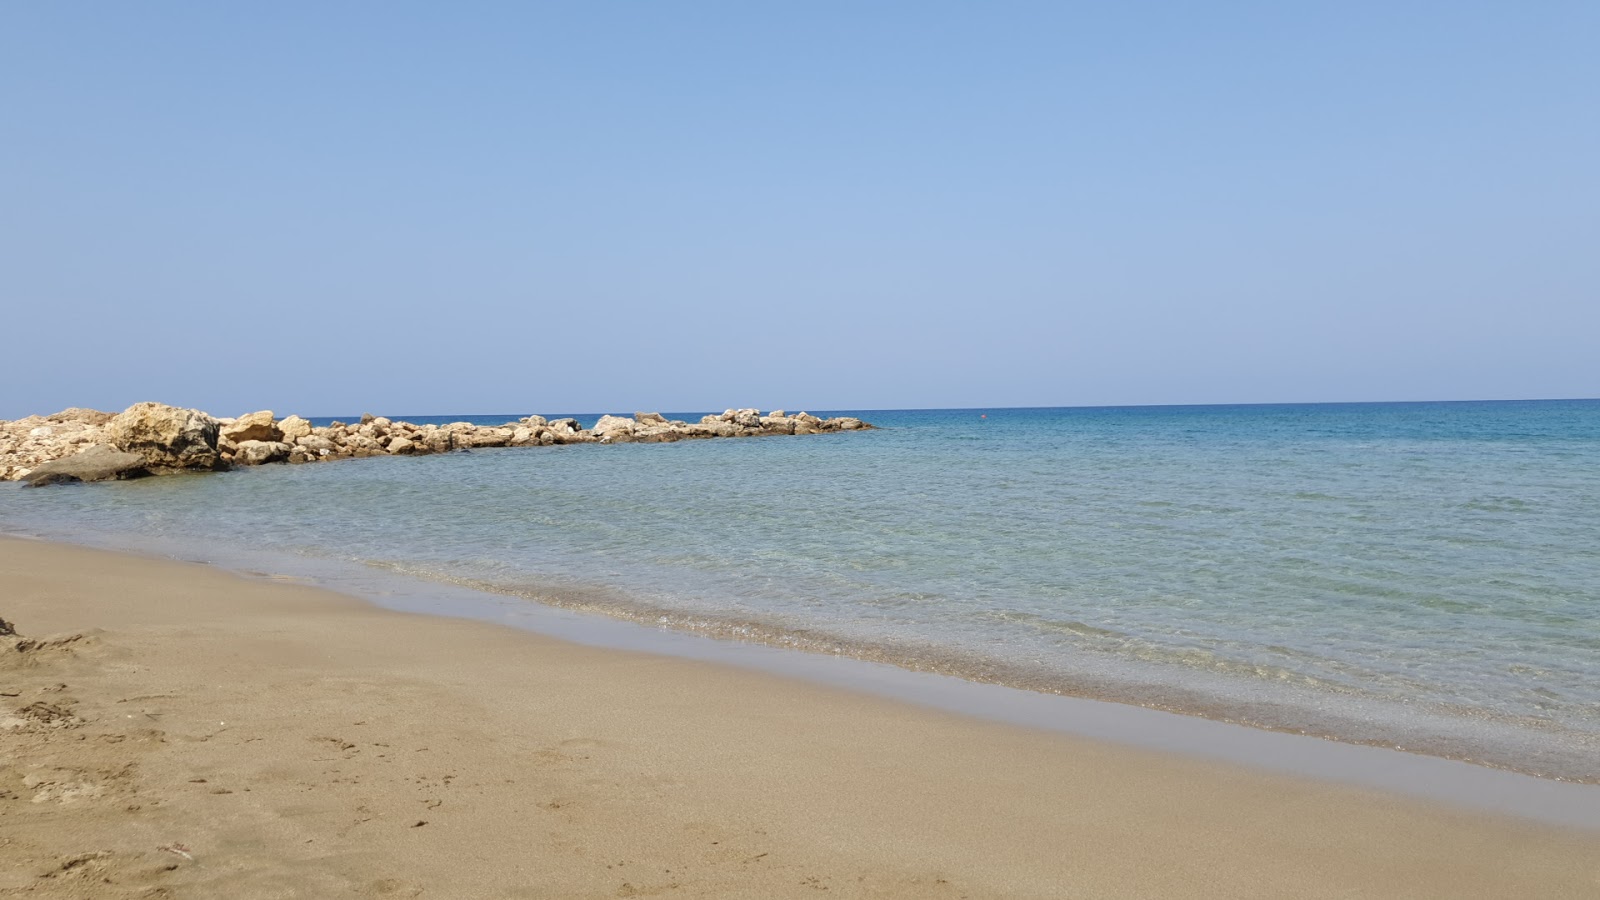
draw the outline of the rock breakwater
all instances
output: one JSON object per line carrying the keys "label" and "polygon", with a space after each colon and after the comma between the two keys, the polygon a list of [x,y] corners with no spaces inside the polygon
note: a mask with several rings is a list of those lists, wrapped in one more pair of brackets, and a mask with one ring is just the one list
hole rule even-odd
{"label": "rock breakwater", "polygon": [[605,415],[587,430],[576,419],[530,416],[500,425],[477,425],[466,422],[420,425],[367,414],[356,422],[317,426],[295,414],[279,419],[270,411],[253,412],[234,418],[217,418],[197,410],[144,401],[116,414],[80,408],[0,423],[0,480],[24,480],[33,485],[75,481],[97,481],[275,463],[305,463],[388,455],[419,455],[493,447],[533,447],[580,443],[657,443],[693,439],[813,434],[871,429],[871,425],[852,417],[820,418],[804,412],[791,415],[782,410],[730,409],[693,423],[667,419],[659,413],[639,412],[632,417]]}

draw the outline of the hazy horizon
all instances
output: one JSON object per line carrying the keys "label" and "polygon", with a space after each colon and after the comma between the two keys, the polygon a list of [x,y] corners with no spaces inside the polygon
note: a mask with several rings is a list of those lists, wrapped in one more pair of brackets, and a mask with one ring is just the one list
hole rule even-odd
{"label": "hazy horizon", "polygon": [[351,5],[251,9],[182,4],[13,6],[0,33],[0,292],[12,338],[0,358],[0,418],[154,399],[227,415],[262,408],[293,412],[723,408],[727,405],[876,409],[1594,398],[1600,390],[1600,53],[1600,5],[1558,2],[1528,9],[1440,4],[1213,5],[891,4],[762,8],[710,2],[691,6]]}
{"label": "hazy horizon", "polygon": [[[1050,409],[1114,409],[1236,407],[1404,405],[1590,402],[1600,402],[1600,397],[1539,397],[1535,398],[1467,398],[1445,399],[1282,401],[1191,403],[1186,404],[1152,403],[1054,405],[988,405],[933,407],[880,407],[804,405],[769,405],[757,407],[764,412],[781,409],[791,413],[806,411],[821,413],[851,412],[870,413],[876,412],[1019,411]],[[437,411],[364,409],[360,411],[321,412],[267,407],[280,419],[292,414],[316,421],[329,420],[355,421],[365,414],[379,415],[398,420],[456,417],[470,419],[510,416],[542,415],[546,416],[628,414],[632,412],[683,413],[707,413],[729,409],[724,405],[698,407],[663,407],[646,410],[629,407],[537,409],[477,410],[469,408]],[[224,410],[201,410],[219,416],[242,415],[259,409]],[[44,417],[65,408],[24,414]],[[121,407],[102,411],[120,412]]]}

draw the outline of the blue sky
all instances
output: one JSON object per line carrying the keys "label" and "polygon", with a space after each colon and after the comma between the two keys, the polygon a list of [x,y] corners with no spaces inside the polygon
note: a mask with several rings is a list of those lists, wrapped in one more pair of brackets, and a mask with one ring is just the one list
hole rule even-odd
{"label": "blue sky", "polygon": [[1600,3],[581,3],[9,4],[0,10],[0,231],[0,417],[156,399],[228,414],[258,408],[316,414],[766,407],[854,408],[1600,396]]}

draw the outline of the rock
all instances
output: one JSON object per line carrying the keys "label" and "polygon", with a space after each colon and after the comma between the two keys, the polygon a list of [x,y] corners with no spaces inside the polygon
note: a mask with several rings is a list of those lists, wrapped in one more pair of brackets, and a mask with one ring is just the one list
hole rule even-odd
{"label": "rock", "polygon": [[[789,416],[779,409],[763,417],[756,408],[730,409],[692,425],[652,412],[637,412],[631,417],[604,415],[591,431],[572,418],[552,420],[531,415],[504,426],[479,426],[465,422],[420,426],[368,414],[358,426],[337,423],[321,428],[296,415],[275,422],[271,411],[263,410],[233,419],[215,419],[200,411],[142,402],[117,415],[79,408],[0,423],[0,480],[23,480],[38,469],[40,480],[91,480],[99,476],[89,463],[116,451],[139,456],[143,465],[103,477],[132,477],[138,474],[161,474],[190,469],[225,469],[231,461],[245,466],[279,461],[304,462],[393,454],[426,454],[485,447],[523,447],[586,443],[672,442],[687,439],[848,431],[874,427],[852,416],[823,420],[804,412]],[[69,459],[84,471],[85,479],[48,463]],[[99,445],[104,447],[78,460],[74,456]],[[115,467],[126,461],[106,461]]]}
{"label": "rock", "polygon": [[360,418],[359,424],[365,425],[373,422],[377,417],[369,413],[363,413]]}
{"label": "rock", "polygon": [[636,421],[612,415],[603,415],[592,430],[598,435],[603,437],[608,434],[623,433],[631,435],[635,429]]}
{"label": "rock", "polygon": [[246,440],[239,443],[234,456],[234,461],[246,465],[259,465],[287,459],[293,449],[290,444],[279,441]]}
{"label": "rock", "polygon": [[284,435],[275,422],[272,411],[267,410],[247,414],[239,417],[231,424],[222,424],[219,429],[220,437],[237,444],[249,441],[275,442],[284,440]]}
{"label": "rock", "polygon": [[302,448],[315,455],[327,454],[335,449],[334,443],[325,436],[313,434],[307,434],[295,439],[296,447]]}
{"label": "rock", "polygon": [[84,408],[73,407],[63,410],[48,417],[48,420],[54,423],[75,423],[93,426],[103,426],[114,417],[113,413]]}
{"label": "rock", "polygon": [[110,443],[116,448],[141,455],[149,466],[155,469],[217,469],[223,465],[217,451],[218,425],[215,419],[200,411],[150,402],[136,403],[111,419],[105,427]]}
{"label": "rock", "polygon": [[384,451],[385,447],[375,439],[369,436],[357,433],[348,435],[344,442],[345,447],[359,455],[375,455]]}
{"label": "rock", "polygon": [[715,437],[730,437],[737,436],[740,430],[738,426],[714,416],[708,416],[709,421],[704,421],[698,425],[688,426],[685,430],[690,436],[710,438]]}
{"label": "rock", "polygon": [[470,431],[455,434],[455,446],[470,448],[501,447],[508,445],[514,436],[514,430],[509,428],[471,426]]}
{"label": "rock", "polygon": [[26,477],[26,483],[31,486],[77,481],[88,482],[137,477],[146,474],[144,457],[136,453],[125,452],[104,444],[96,444],[70,457],[51,461],[31,470]]}
{"label": "rock", "polygon": [[292,443],[303,437],[312,434],[312,426],[309,421],[297,415],[290,415],[276,424],[281,434],[281,439]]}

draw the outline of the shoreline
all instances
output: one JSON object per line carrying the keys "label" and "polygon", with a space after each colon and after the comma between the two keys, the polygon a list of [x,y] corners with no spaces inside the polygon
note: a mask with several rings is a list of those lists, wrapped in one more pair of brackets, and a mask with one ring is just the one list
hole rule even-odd
{"label": "shoreline", "polygon": [[[996,665],[979,657],[967,662],[947,652],[918,657],[879,643],[865,645],[807,629],[785,629],[768,623],[733,621],[651,606],[600,584],[533,591],[413,569],[401,564],[310,557],[215,544],[206,545],[203,561],[187,550],[195,544],[109,533],[11,534],[22,537],[158,558],[198,562],[248,576],[271,571],[391,609],[505,624],[598,647],[640,651],[736,665],[904,699],[938,709],[985,717],[991,703],[1011,710],[1004,722],[1092,738],[1169,750],[1197,740],[1211,758],[1450,802],[1469,797],[1472,806],[1569,824],[1600,827],[1600,778],[1555,774],[1534,762],[1545,749],[1518,756],[1529,737],[1512,724],[1466,719],[1376,701],[1345,698],[1302,698],[1303,707],[1278,699],[1231,698],[1195,685],[1105,680]],[[1590,787],[1597,794],[1583,802],[1547,796],[1539,785]],[[963,699],[971,685],[995,691],[983,702]],[[1471,754],[1457,750],[1472,740],[1494,751]],[[577,617],[577,623],[543,614],[556,611]],[[1287,767],[1274,759],[1275,752],[1298,761]],[[893,670],[893,675],[872,674],[873,666]],[[1384,763],[1390,755],[1407,761],[1402,765]]]}
{"label": "shoreline", "polygon": [[790,680],[974,720],[1239,767],[1248,770],[1390,793],[1475,814],[1505,815],[1556,826],[1600,830],[1600,786],[1377,743],[1344,740],[1109,698],[1043,691],[879,661],[727,635],[718,635],[616,616],[605,611],[549,602],[453,580],[428,578],[396,567],[211,546],[202,553],[177,553],[167,541],[140,547],[116,539],[101,543],[0,531],[0,545],[18,541],[206,569],[228,577],[301,587],[365,605],[375,611],[510,628],[538,639],[568,642],[606,653],[643,654]]}
{"label": "shoreline", "polygon": [[1090,895],[1107,897],[1590,896],[1600,833],[1462,811],[1384,793],[990,722],[764,673],[622,650],[601,650],[483,622],[396,612],[326,590],[202,566],[11,538],[0,540],[0,581],[7,589],[6,617],[37,642],[4,668],[15,725],[2,730],[7,848],[0,891],[31,890],[30,896],[140,896],[161,887],[170,895],[627,896],[642,894],[913,897]]}
{"label": "shoreline", "polygon": [[[585,615],[598,616],[649,629],[679,633],[721,643],[755,644],[782,653],[801,653],[893,668],[915,676],[928,676],[1018,692],[1150,711],[1227,726],[1407,754],[1564,784],[1600,786],[1600,768],[1580,773],[1560,769],[1561,762],[1534,764],[1529,757],[1555,757],[1550,751],[1529,751],[1523,722],[1509,723],[1496,720],[1452,720],[1438,711],[1400,707],[1395,701],[1366,697],[1298,695],[1290,699],[1228,696],[1215,676],[1194,679],[1211,683],[1210,689],[1168,681],[1058,671],[1042,664],[1008,663],[968,652],[884,641],[855,639],[802,625],[743,619],[653,605],[602,585],[579,588],[521,589],[476,579],[460,578],[368,562],[369,566],[437,585],[449,585]],[[1493,729],[1500,735],[1492,750],[1461,751],[1463,732]],[[1430,720],[1425,730],[1416,721],[1424,715]],[[1587,736],[1568,735],[1570,741]]]}
{"label": "shoreline", "polygon": [[[1364,475],[1330,494],[1287,492],[1322,478],[1318,456],[1257,493],[1232,484],[1238,466],[1214,466],[1215,448],[1277,432],[1285,423],[1226,420],[1197,458],[1163,453],[1158,503],[1101,476],[1131,461],[1114,450],[1053,485],[1042,504],[1028,505],[1034,479],[1010,477],[1019,459],[1065,464],[1104,442],[1075,425],[1027,420],[1007,439],[986,423],[888,418],[877,435],[802,442],[704,441],[686,447],[556,448],[546,455],[487,450],[457,457],[385,458],[360,467],[267,466],[226,478],[150,479],[98,488],[11,494],[4,518],[72,541],[79,530],[111,536],[161,534],[174,546],[280,547],[294,573],[300,556],[345,558],[422,577],[714,636],[843,655],[967,678],[1413,752],[1579,783],[1600,782],[1600,721],[1595,720],[1593,639],[1581,551],[1560,544],[1562,530],[1591,522],[1580,501],[1544,505],[1536,483],[1508,493],[1522,500],[1484,503],[1475,487],[1413,511],[1393,506],[1366,525]],[[1434,520],[1423,543],[1390,553],[1373,541],[1390,521]],[[985,510],[1004,509],[1015,541],[988,539]],[[1533,557],[1518,557],[1517,529],[1549,534]],[[1150,541],[1169,550],[1142,575],[1133,569]],[[1057,494],[1079,481],[1088,487],[1077,512]],[[878,467],[920,461],[905,484]],[[1445,572],[1437,545],[1450,545],[1462,577]],[[1465,532],[1500,534],[1506,541],[1479,549]],[[1491,579],[1527,558],[1527,578]],[[1358,425],[1380,438],[1399,425],[1361,421]],[[1486,614],[1486,632],[1451,610]],[[1484,473],[1520,471],[1497,456]],[[1073,536],[1068,550],[1051,544],[1053,534]],[[1283,450],[1270,440],[1264,459]]]}

